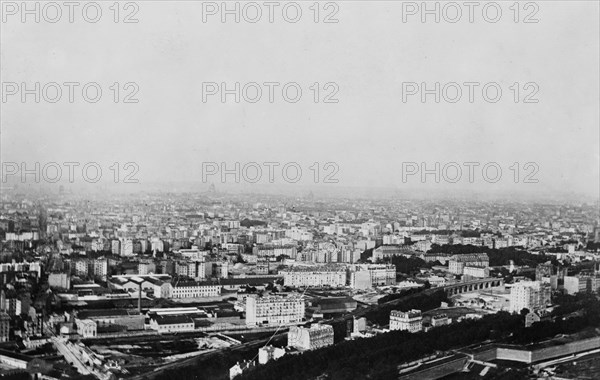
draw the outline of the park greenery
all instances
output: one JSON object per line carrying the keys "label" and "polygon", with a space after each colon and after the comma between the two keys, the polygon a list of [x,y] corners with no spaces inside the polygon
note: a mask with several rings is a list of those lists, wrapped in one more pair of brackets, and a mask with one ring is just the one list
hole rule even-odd
{"label": "park greenery", "polygon": [[554,255],[546,255],[542,253],[538,254],[533,254],[525,250],[515,247],[500,248],[498,249],[485,246],[463,245],[459,244],[451,245],[447,244],[443,245],[432,244],[431,248],[427,253],[434,253],[451,255],[460,254],[486,253],[490,259],[489,266],[501,266],[510,264],[512,260],[516,266],[527,265],[532,266],[549,261],[554,262],[555,265],[558,265]]}
{"label": "park greenery", "polygon": [[[328,379],[397,379],[397,365],[440,351],[444,351],[490,340],[499,342],[515,344],[527,344],[537,342],[562,334],[574,333],[590,327],[595,328],[600,327],[600,303],[594,295],[563,296],[555,301],[561,303],[554,311],[551,319],[533,324],[530,328],[524,328],[523,315],[504,312],[485,316],[479,320],[467,320],[415,334],[399,331],[394,331],[378,335],[373,338],[345,341],[337,345],[293,356],[287,356],[245,373],[240,380],[297,379],[315,378],[325,374]],[[575,308],[579,313],[572,314]],[[402,307],[411,307],[405,303]]]}

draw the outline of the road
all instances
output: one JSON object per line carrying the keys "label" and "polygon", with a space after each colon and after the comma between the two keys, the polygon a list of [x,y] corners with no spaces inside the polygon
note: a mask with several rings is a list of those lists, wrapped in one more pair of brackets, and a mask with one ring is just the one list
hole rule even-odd
{"label": "road", "polygon": [[71,351],[66,344],[66,339],[56,337],[52,337],[51,339],[54,345],[60,353],[64,356],[66,361],[73,364],[77,369],[80,374],[85,375],[93,374],[82,361],[74,354]]}

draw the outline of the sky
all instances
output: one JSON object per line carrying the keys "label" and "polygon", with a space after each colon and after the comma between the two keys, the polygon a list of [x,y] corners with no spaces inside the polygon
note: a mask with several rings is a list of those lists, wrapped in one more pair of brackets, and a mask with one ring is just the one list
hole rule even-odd
{"label": "sky", "polygon": [[[599,4],[594,1],[542,1],[520,4],[517,16],[512,1],[499,1],[482,10],[487,2],[479,2],[469,23],[469,9],[456,2],[463,16],[440,1],[440,23],[431,14],[422,22],[421,2],[359,1],[274,3],[272,23],[264,3],[227,2],[229,9],[239,6],[239,23],[216,2],[149,0],[120,4],[118,16],[111,2],[97,1],[102,12],[97,23],[86,21],[81,7],[74,9],[72,24],[65,6],[59,19],[55,10],[40,4],[40,23],[27,14],[23,23],[20,2],[2,2],[0,74],[2,85],[0,157],[4,174],[25,162],[28,168],[55,162],[62,167],[61,181],[68,177],[64,162],[78,162],[73,181],[85,181],[79,168],[91,161],[102,169],[101,181],[124,181],[127,174],[143,183],[190,182],[236,185],[234,173],[222,177],[221,163],[240,175],[239,184],[251,188],[261,166],[260,184],[269,184],[269,167],[262,163],[273,162],[273,185],[293,185],[395,188],[407,191],[565,193],[598,196],[600,179]],[[28,94],[23,102],[21,82],[31,89],[40,82],[40,103]],[[93,104],[94,86],[84,99],[81,87],[94,81],[103,93]],[[231,93],[222,100],[221,84],[232,90],[240,83],[239,103]],[[420,89],[435,89],[436,81],[440,87],[440,102],[431,93],[422,100]],[[73,103],[69,102],[67,82],[76,82]],[[269,82],[275,82],[273,103],[269,101]],[[88,6],[85,16],[93,20],[96,8]],[[59,97],[50,83],[57,83],[63,94]],[[465,162],[473,163],[472,182]],[[473,102],[469,102],[469,83],[473,83]],[[253,104],[258,86],[263,95]],[[115,104],[115,81],[120,95]],[[293,102],[298,87],[303,93]],[[287,83],[287,99],[281,91]],[[293,23],[298,8],[303,12]],[[55,178],[51,167],[47,177]],[[423,168],[431,171],[422,178]]]}

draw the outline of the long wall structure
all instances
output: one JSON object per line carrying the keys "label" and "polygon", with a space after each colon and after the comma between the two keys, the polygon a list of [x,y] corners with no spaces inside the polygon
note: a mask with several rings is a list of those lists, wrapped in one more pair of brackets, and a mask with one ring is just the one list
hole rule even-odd
{"label": "long wall structure", "polygon": [[494,287],[502,286],[504,284],[504,280],[500,278],[484,278],[482,279],[457,283],[449,285],[443,287],[446,292],[449,296],[464,293],[487,289]]}
{"label": "long wall structure", "polygon": [[470,356],[472,361],[481,363],[486,362],[490,366],[495,366],[491,361],[498,360],[514,361],[528,364],[537,363],[551,359],[567,356],[578,353],[592,350],[600,348],[600,336],[544,347],[529,349],[523,347],[493,344],[487,347],[478,348],[476,353],[458,353],[450,357],[428,361],[424,361],[421,365],[412,371],[408,371],[400,374],[398,380],[435,380],[461,371],[464,366],[470,361],[466,356]]}

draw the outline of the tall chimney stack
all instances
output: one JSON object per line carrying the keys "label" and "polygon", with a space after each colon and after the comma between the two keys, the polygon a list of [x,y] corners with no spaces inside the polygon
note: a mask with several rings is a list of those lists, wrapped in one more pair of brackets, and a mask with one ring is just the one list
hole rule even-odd
{"label": "tall chimney stack", "polygon": [[138,311],[141,316],[142,312],[142,304],[141,306],[142,299],[141,295],[142,289],[141,283],[139,284],[138,299]]}

